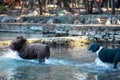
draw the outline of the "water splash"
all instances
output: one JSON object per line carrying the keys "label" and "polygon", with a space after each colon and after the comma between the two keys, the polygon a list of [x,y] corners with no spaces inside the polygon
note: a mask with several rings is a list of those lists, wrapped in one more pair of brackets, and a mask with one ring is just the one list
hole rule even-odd
{"label": "water splash", "polygon": [[6,53],[5,51],[3,56],[0,57],[12,59],[22,60],[22,58],[20,58],[17,51],[13,51],[9,49]]}
{"label": "water splash", "polygon": [[[98,58],[96,58],[95,61],[96,62],[90,63],[77,64],[74,66],[78,69],[82,70],[83,71],[95,73],[102,73],[106,71],[115,71],[113,68],[113,64],[108,63],[104,63]],[[119,68],[118,67],[118,69],[119,69]]]}
{"label": "water splash", "polygon": [[[25,62],[26,61],[34,63],[39,63],[37,59],[30,59],[32,60],[22,59],[19,55],[19,54],[17,51],[13,51],[9,49],[9,50],[3,53],[5,55],[1,56],[1,58],[5,58],[15,60],[24,61]],[[69,65],[70,63],[62,59],[54,58],[48,58],[50,59],[45,59],[45,64],[54,65]]]}
{"label": "water splash", "polygon": [[3,56],[1,56],[1,58],[5,58],[9,59],[22,61],[26,61],[34,63],[40,63],[38,61],[34,59],[30,60],[26,59],[22,59],[19,55],[20,54],[16,51],[13,51],[9,49],[6,53],[5,51]]}
{"label": "water splash", "polygon": [[100,66],[106,68],[112,68],[113,64],[107,63],[102,62],[99,58],[95,58],[97,59],[95,60],[96,66]]}
{"label": "water splash", "polygon": [[[35,63],[39,63],[37,59],[33,59],[29,60],[27,59],[23,59],[20,57],[18,52],[17,51],[13,51],[9,49],[9,50],[3,53],[5,55],[1,56],[1,58],[5,58],[9,59],[22,61],[27,62],[25,61]],[[54,58],[48,58],[50,59],[45,59],[45,64],[52,65],[70,65],[70,62],[66,60],[66,61],[62,59]]]}
{"label": "water splash", "polygon": [[72,62],[64,59],[53,58],[49,58],[51,59],[45,60],[45,64],[54,65],[61,65],[72,66]]}

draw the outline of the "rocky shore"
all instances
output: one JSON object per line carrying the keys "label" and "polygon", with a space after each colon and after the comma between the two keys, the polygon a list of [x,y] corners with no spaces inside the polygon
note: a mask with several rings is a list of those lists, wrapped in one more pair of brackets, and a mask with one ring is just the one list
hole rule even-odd
{"label": "rocky shore", "polygon": [[[48,33],[61,34],[59,35],[64,34],[61,36],[69,36],[69,38],[67,37],[53,37],[49,36],[49,38],[43,38],[36,41],[35,42],[43,43],[48,44],[53,46],[53,44],[56,45],[62,45],[66,44],[68,46],[74,46],[76,43],[78,46],[78,43],[84,43],[84,42],[85,41],[89,41],[85,43],[88,43],[90,41],[110,43],[116,43],[120,44],[120,15],[110,15],[106,14],[98,15],[86,15],[72,14],[62,11],[64,12],[59,12],[59,13],[53,16],[48,15],[44,16],[37,16],[35,12],[28,14],[30,15],[23,16],[25,15],[17,16],[11,16],[3,15],[5,16],[0,16],[0,31],[8,32],[12,32],[29,33],[38,33],[42,34],[45,33],[50,34]],[[10,44],[6,42],[4,43],[3,41],[1,44],[3,44],[2,47],[5,44]],[[76,38],[74,36],[80,36],[78,37],[77,38],[79,40],[76,40]],[[73,36],[72,40],[70,36]],[[84,39],[83,37],[84,35]]]}

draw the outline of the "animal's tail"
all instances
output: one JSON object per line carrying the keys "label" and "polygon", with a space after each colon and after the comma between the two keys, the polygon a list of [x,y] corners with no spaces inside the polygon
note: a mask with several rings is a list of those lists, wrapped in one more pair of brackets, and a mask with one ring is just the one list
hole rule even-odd
{"label": "animal's tail", "polygon": [[47,52],[46,58],[48,59],[50,55],[50,50],[49,46],[46,46],[46,54]]}

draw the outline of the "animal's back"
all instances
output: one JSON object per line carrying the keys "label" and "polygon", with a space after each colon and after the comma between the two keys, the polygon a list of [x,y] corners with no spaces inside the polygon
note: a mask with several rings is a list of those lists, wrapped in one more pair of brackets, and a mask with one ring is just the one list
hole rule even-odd
{"label": "animal's back", "polygon": [[50,55],[50,49],[48,45],[35,43],[36,44],[31,44],[31,47],[32,45],[34,49],[39,51],[44,55],[46,55],[44,56],[48,59]]}
{"label": "animal's back", "polygon": [[99,58],[104,62],[114,63],[113,62],[114,58],[117,53],[119,53],[120,49],[119,48],[113,49],[103,48],[100,52],[99,54]]}

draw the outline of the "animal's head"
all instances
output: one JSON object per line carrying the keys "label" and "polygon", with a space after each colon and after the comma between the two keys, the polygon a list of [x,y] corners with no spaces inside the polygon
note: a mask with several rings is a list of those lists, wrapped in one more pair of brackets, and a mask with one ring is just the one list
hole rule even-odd
{"label": "animal's head", "polygon": [[88,51],[95,52],[98,50],[99,50],[100,46],[99,44],[95,43],[93,43],[93,45],[92,43],[88,49]]}
{"label": "animal's head", "polygon": [[27,40],[22,37],[24,36],[19,36],[21,37],[17,37],[13,40],[12,41],[10,47],[9,45],[10,49],[17,51],[19,51],[26,42]]}

